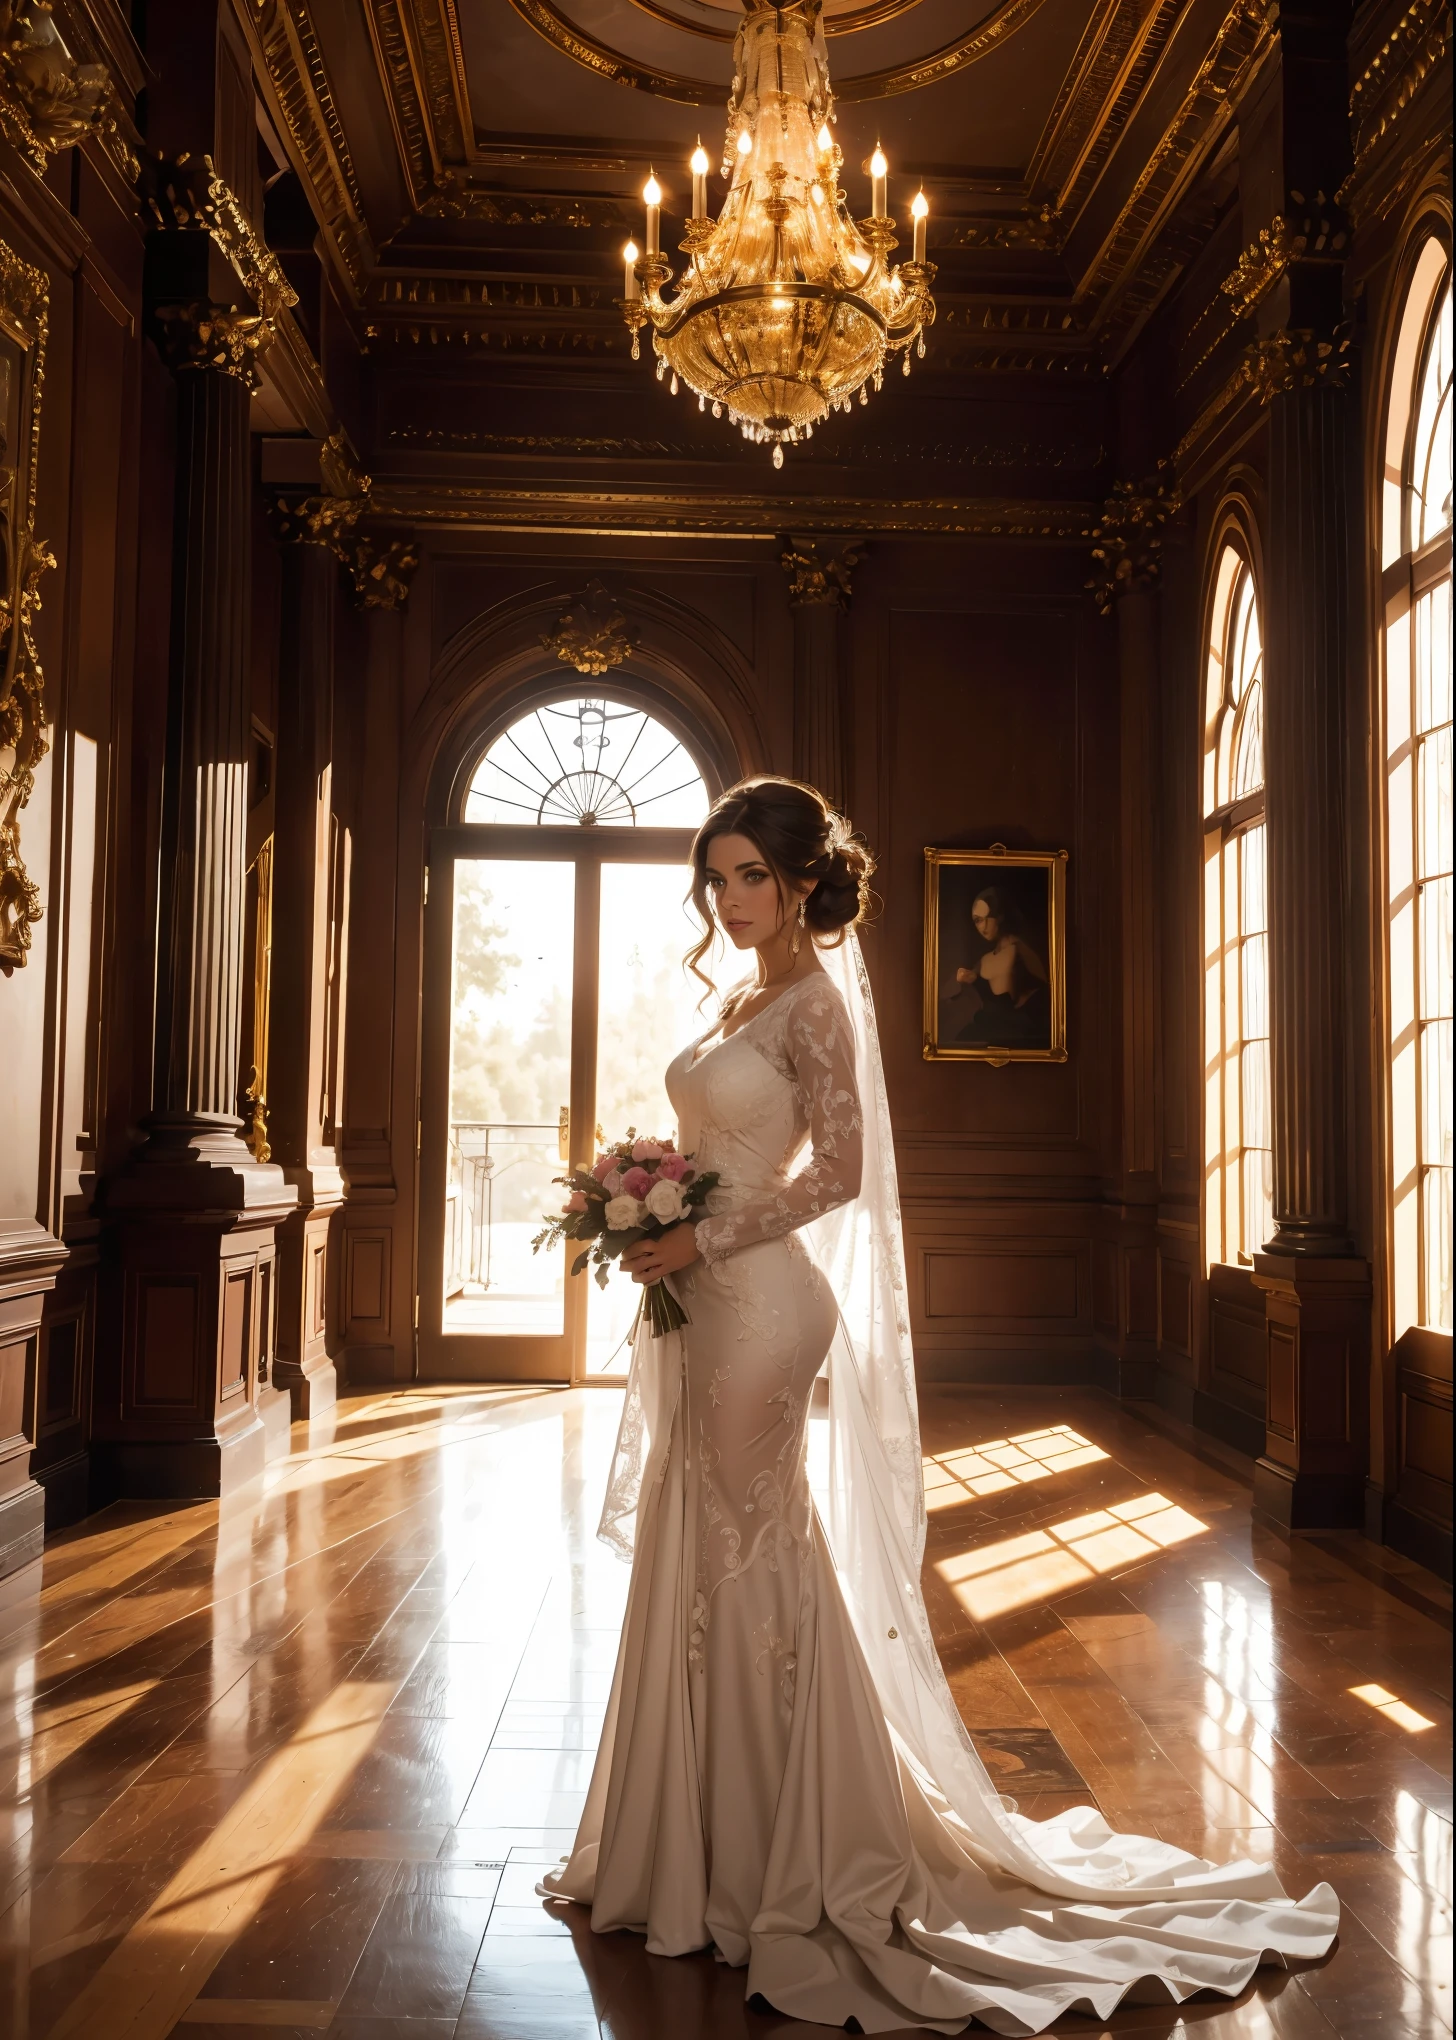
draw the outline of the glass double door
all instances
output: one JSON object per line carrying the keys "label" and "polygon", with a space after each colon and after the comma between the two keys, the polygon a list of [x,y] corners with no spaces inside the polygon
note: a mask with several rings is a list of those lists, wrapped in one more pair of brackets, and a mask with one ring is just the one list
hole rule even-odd
{"label": "glass double door", "polygon": [[671,1057],[705,1025],[698,1003],[703,987],[682,968],[698,922],[685,903],[690,833],[673,830],[458,828],[439,831],[430,858],[424,984],[426,1031],[420,1122],[419,1363],[422,1376],[477,1380],[579,1381],[625,1375],[629,1335],[641,1291],[617,1272],[602,1289],[591,1274],[569,1275],[576,1248],[535,1251],[532,1243],[565,1194],[554,1179],[629,1130],[668,1137],[674,1123],[662,1076]]}

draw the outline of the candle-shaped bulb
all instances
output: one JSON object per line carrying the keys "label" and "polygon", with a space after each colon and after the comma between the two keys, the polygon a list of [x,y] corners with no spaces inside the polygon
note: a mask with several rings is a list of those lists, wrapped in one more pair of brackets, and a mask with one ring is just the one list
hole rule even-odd
{"label": "candle-shaped bulb", "polygon": [[827,154],[832,146],[832,135],[827,121],[822,124],[817,136],[817,146],[821,152]]}
{"label": "candle-shaped bulb", "polygon": [[707,176],[710,167],[707,153],[699,140],[691,158],[691,168],[694,176]]}
{"label": "candle-shaped bulb", "polygon": [[870,159],[870,172],[872,183],[872,216],[878,220],[887,217],[887,192],[888,162],[878,143]]}
{"label": "candle-shaped bulb", "polygon": [[627,300],[636,300],[640,294],[640,287],[635,272],[635,266],[639,258],[639,251],[635,242],[629,239],[623,248],[624,276],[624,295]]}
{"label": "candle-shaped bulb", "polygon": [[659,251],[659,227],[662,193],[654,172],[650,172],[642,193],[646,209],[646,252],[649,257],[655,257]]}
{"label": "candle-shaped bulb", "polygon": [[706,185],[709,168],[709,158],[699,139],[690,160],[693,182],[693,218],[698,219],[706,216]]}
{"label": "candle-shaped bulb", "polygon": [[737,149],[740,156],[747,156],[752,150],[752,137],[748,129],[743,129],[738,136]]}
{"label": "candle-shaped bulb", "polygon": [[913,225],[913,260],[917,265],[925,262],[926,239],[926,224],[929,208],[924,192],[919,190],[912,201],[911,210]]}

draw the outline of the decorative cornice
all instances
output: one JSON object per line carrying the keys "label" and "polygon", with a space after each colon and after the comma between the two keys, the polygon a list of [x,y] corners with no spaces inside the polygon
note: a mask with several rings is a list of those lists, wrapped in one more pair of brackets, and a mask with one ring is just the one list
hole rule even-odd
{"label": "decorative cornice", "polygon": [[[1348,225],[1322,192],[1315,193],[1316,210],[1293,224],[1278,213],[1242,254],[1232,273],[1221,283],[1221,291],[1232,299],[1236,316],[1246,316],[1257,307],[1295,263],[1302,261],[1337,261],[1343,259],[1349,240]],[[1301,193],[1290,194],[1296,204],[1304,203]]]}
{"label": "decorative cornice", "polygon": [[475,485],[375,480],[375,512],[403,525],[534,531],[573,530],[594,535],[643,534],[670,537],[706,532],[776,539],[786,528],[797,533],[917,533],[1088,542],[1101,514],[1101,506],[1084,502],[1043,502],[1007,499],[853,497],[841,494],[751,495],[722,491],[655,490],[639,492],[579,489],[567,484],[510,489],[489,482]]}
{"label": "decorative cornice", "polygon": [[1350,111],[1354,135],[1354,168],[1340,195],[1342,201],[1369,158],[1399,120],[1429,76],[1448,61],[1451,48],[1452,14],[1448,0],[1413,0],[1351,88]]}
{"label": "decorative cornice", "polygon": [[262,383],[256,358],[275,338],[273,324],[261,314],[243,311],[238,307],[199,302],[159,305],[153,313],[160,350],[174,372],[216,372],[241,380],[250,393]]}
{"label": "decorative cornice", "polygon": [[788,578],[790,607],[832,606],[847,610],[851,598],[853,573],[866,555],[867,547],[863,541],[852,541],[836,553],[822,552],[814,541],[805,537],[789,537],[784,540],[781,564]]}
{"label": "decorative cornice", "polygon": [[260,68],[272,87],[280,127],[293,143],[320,216],[325,238],[334,251],[349,293],[357,297],[374,262],[374,251],[365,221],[362,197],[306,0],[246,0],[245,17],[255,40]]}
{"label": "decorative cornice", "polygon": [[1157,473],[1140,485],[1126,481],[1116,484],[1093,534],[1092,556],[1095,566],[1093,577],[1085,584],[1102,616],[1111,615],[1118,597],[1136,587],[1150,585],[1158,579],[1161,569],[1162,529],[1181,506],[1180,491],[1162,463]]}
{"label": "decorative cornice", "polygon": [[105,65],[77,60],[56,28],[49,0],[0,0],[0,128],[41,173],[51,156],[96,137],[128,180],[135,180],[138,166],[133,143],[134,132]]}
{"label": "decorative cornice", "polygon": [[217,172],[211,156],[185,154],[175,159],[149,156],[141,166],[138,191],[148,215],[159,230],[205,233],[212,240],[263,317],[271,322],[299,301],[276,257],[257,234],[236,195]]}
{"label": "decorative cornice", "polygon": [[582,593],[560,616],[554,631],[541,635],[541,647],[585,676],[600,677],[622,665],[634,649],[623,615],[615,606],[602,581],[593,578]]}
{"label": "decorative cornice", "polygon": [[0,592],[0,974],[7,976],[27,963],[34,924],[44,912],[39,888],[30,877],[21,850],[22,815],[33,790],[36,769],[48,750],[43,674],[34,641],[34,617],[40,606],[39,584],[43,572],[55,565],[54,556],[33,534],[40,416],[48,317],[48,283],[44,272],[26,263],[0,241],[0,314],[24,351],[17,406],[19,426],[16,443],[8,452],[0,546],[5,581]]}
{"label": "decorative cornice", "polygon": [[635,214],[619,200],[582,194],[539,193],[476,185],[460,170],[449,167],[442,170],[420,200],[418,209],[422,216],[509,226],[553,226],[581,230],[611,228],[635,224]]}

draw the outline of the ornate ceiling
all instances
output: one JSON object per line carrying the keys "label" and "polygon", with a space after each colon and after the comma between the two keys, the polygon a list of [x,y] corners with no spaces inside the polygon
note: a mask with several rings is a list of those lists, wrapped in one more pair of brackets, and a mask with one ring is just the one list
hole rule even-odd
{"label": "ornate ceiling", "polygon": [[[650,164],[665,186],[664,246],[688,197],[686,159],[700,133],[712,152],[720,141],[738,0],[245,0],[281,135],[310,186],[329,252],[371,351],[441,349],[482,362],[504,357],[626,363],[628,340],[617,309],[622,241],[640,224],[640,187]],[[1260,60],[1270,35],[1263,0],[827,0],[827,30],[848,186],[878,139],[892,160],[891,212],[923,181],[932,206],[929,256],[939,265],[934,366],[1104,373],[1213,225],[1207,168],[1234,140],[1229,98]]]}

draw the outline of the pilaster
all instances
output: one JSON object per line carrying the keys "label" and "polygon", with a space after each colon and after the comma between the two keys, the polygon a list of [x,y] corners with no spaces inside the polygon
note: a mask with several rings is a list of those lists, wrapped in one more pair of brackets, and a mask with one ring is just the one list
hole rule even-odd
{"label": "pilaster", "polygon": [[842,811],[847,799],[850,768],[847,739],[850,718],[845,704],[846,666],[845,626],[852,589],[852,577],[866,550],[863,541],[844,541],[836,553],[822,552],[816,541],[803,537],[787,539],[782,557],[794,619],[794,776],[817,787],[833,807]]}

